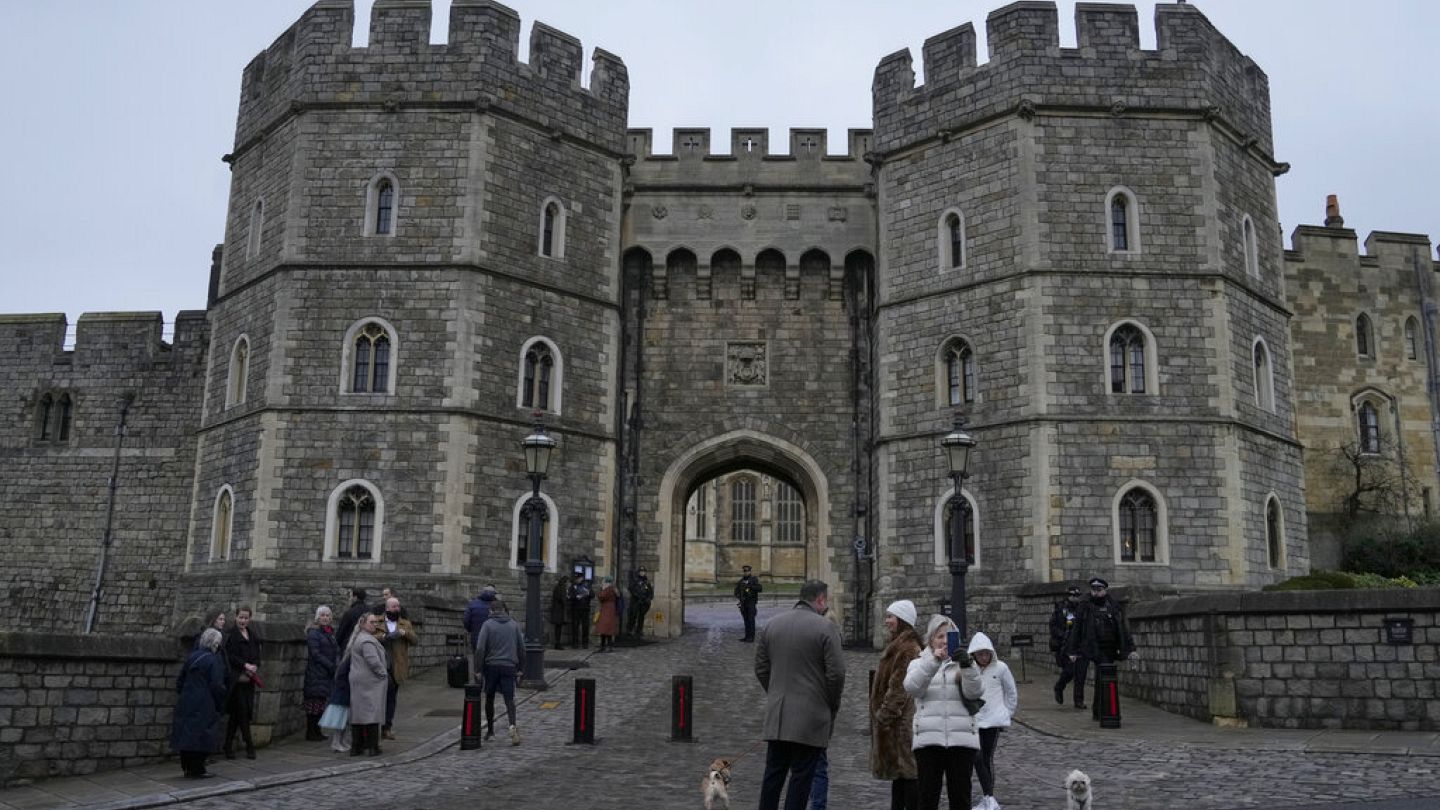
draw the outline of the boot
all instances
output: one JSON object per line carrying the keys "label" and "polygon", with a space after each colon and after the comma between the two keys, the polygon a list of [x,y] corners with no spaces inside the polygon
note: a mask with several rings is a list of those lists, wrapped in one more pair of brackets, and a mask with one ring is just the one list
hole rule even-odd
{"label": "boot", "polygon": [[222,750],[225,758],[229,760],[235,759],[234,746],[234,741],[238,731],[236,724],[231,718],[227,723],[225,739]]}
{"label": "boot", "polygon": [[368,746],[367,737],[367,726],[363,725],[355,725],[352,727],[350,756],[360,756],[366,752]]}
{"label": "boot", "polygon": [[379,756],[382,752],[379,746],[380,737],[381,739],[379,724],[371,724],[367,733],[367,739],[369,746],[368,754],[371,756]]}
{"label": "boot", "polygon": [[253,742],[249,723],[247,722],[240,726],[240,733],[245,745],[245,754],[246,758],[252,760],[256,759],[256,753]]}
{"label": "boot", "polygon": [[325,735],[321,731],[319,727],[319,716],[313,715],[306,715],[306,741],[322,741],[326,739]]}

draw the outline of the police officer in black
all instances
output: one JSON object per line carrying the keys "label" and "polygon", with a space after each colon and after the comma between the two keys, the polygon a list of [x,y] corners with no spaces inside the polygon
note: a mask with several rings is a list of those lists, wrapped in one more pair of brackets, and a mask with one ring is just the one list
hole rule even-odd
{"label": "police officer in black", "polygon": [[632,577],[629,587],[629,601],[625,623],[625,629],[628,634],[638,639],[642,637],[645,619],[654,596],[654,588],[648,577],[646,570],[642,565]]}
{"label": "police officer in black", "polygon": [[734,588],[734,592],[742,618],[744,622],[745,632],[742,642],[753,642],[755,638],[755,622],[757,611],[758,598],[763,589],[760,580],[752,574],[752,567],[745,564],[742,568],[742,576]]}
{"label": "police officer in black", "polygon": [[[1074,679],[1075,667],[1063,649],[1076,619],[1081,596],[1081,588],[1072,585],[1068,588],[1066,598],[1055,603],[1049,623],[1050,638],[1049,646],[1061,675],[1054,686],[1054,694],[1057,704],[1063,705],[1066,686]],[[1077,680],[1074,698],[1076,705],[1083,705],[1083,682]]]}
{"label": "police officer in black", "polygon": [[[1134,661],[1138,656],[1121,606],[1108,596],[1108,582],[1096,576],[1089,581],[1090,598],[1080,603],[1075,621],[1065,645],[1066,654],[1074,666],[1074,677],[1077,695],[1082,695],[1087,672],[1091,663],[1099,664],[1110,663],[1126,658]],[[1092,716],[1098,719],[1100,704],[1097,679],[1097,691],[1092,708]],[[1075,708],[1085,709],[1085,703],[1077,700]]]}

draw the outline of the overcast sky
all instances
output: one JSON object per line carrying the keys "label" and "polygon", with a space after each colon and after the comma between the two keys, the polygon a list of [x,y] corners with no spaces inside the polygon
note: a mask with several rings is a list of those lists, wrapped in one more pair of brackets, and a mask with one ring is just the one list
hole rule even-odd
{"label": "overcast sky", "polygon": [[[178,310],[204,308],[210,250],[222,239],[230,173],[219,157],[231,149],[241,68],[300,16],[311,0],[0,0],[0,30],[9,32],[0,54],[0,152],[6,163],[0,213],[0,312],[67,312],[72,323],[84,311],[160,310],[168,323]],[[968,21],[976,23],[984,59],[984,16],[1003,2],[879,0],[516,0],[524,59],[531,25],[537,19],[582,39],[587,55],[597,45],[625,59],[631,80],[630,126],[654,128],[657,151],[668,148],[673,127],[709,126],[722,146],[731,127],[770,126],[772,143],[784,144],[789,127],[828,127],[831,151],[844,150],[846,129],[870,127],[870,85],[875,64],[885,55],[908,46],[920,71],[920,48],[925,38]],[[1269,74],[1277,158],[1294,166],[1278,183],[1281,221],[1287,236],[1297,224],[1321,224],[1326,193],[1340,194],[1346,224],[1360,231],[1387,230],[1440,235],[1436,203],[1440,167],[1435,148],[1440,122],[1433,40],[1440,27],[1440,3],[1432,0],[1201,0],[1194,5]],[[1074,46],[1074,1],[1058,2],[1062,45]],[[1153,2],[1141,2],[1141,45],[1154,48]],[[432,41],[444,41],[449,2],[437,0]],[[363,44],[371,0],[357,0],[357,44]]]}

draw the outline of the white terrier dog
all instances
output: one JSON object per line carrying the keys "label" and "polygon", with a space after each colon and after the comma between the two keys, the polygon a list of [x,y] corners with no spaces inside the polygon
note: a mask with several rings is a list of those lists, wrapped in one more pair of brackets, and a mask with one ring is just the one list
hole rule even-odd
{"label": "white terrier dog", "polygon": [[730,780],[730,761],[722,758],[718,758],[710,764],[706,777],[702,781],[701,787],[704,800],[704,810],[729,810],[729,805],[727,785]]}
{"label": "white terrier dog", "polygon": [[1092,803],[1091,780],[1086,774],[1078,770],[1072,770],[1067,776],[1065,780],[1066,798],[1067,796],[1066,810],[1092,810]]}

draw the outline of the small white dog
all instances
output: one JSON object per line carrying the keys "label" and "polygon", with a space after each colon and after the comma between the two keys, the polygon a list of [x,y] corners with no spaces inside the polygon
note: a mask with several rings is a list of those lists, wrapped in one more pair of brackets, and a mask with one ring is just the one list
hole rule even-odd
{"label": "small white dog", "polygon": [[704,800],[704,810],[728,810],[730,806],[728,796],[727,786],[730,779],[730,761],[722,758],[718,758],[710,764],[706,777],[702,781],[701,787]]}
{"label": "small white dog", "polygon": [[1086,774],[1078,770],[1072,770],[1065,779],[1065,785],[1067,801],[1065,810],[1092,810],[1092,803],[1091,780]]}

